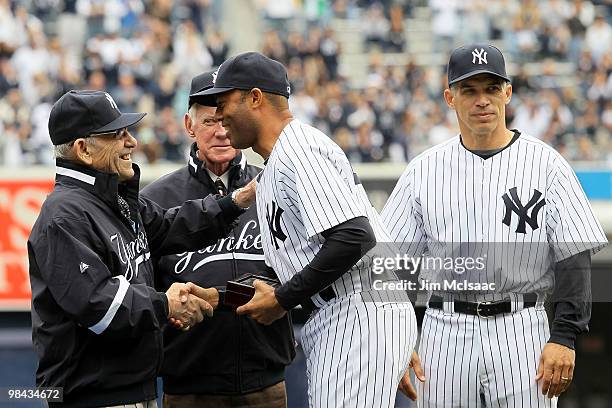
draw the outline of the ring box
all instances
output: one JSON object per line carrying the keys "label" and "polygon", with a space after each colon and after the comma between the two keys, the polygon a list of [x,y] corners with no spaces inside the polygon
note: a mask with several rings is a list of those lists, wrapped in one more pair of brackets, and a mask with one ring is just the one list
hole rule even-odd
{"label": "ring box", "polygon": [[245,304],[251,300],[255,292],[253,284],[255,280],[260,280],[271,286],[276,287],[281,286],[279,281],[269,277],[251,274],[246,274],[234,280],[227,282],[224,300],[224,305],[236,308]]}

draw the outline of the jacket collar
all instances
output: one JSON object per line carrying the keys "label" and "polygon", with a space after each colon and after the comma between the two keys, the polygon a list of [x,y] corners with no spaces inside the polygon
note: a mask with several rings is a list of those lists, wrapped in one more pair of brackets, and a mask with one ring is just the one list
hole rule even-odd
{"label": "jacket collar", "polygon": [[[188,168],[190,175],[205,185],[210,188],[214,188],[214,182],[211,178],[206,170],[204,161],[199,159],[197,145],[195,142],[191,146],[188,164]],[[229,183],[228,190],[231,191],[243,185],[242,179],[246,177],[246,156],[244,156],[242,152],[239,152],[237,156],[230,162],[229,173]]]}
{"label": "jacket collar", "polygon": [[94,194],[111,207],[119,211],[118,204],[118,193],[129,203],[131,210],[136,210],[138,205],[140,170],[136,164],[132,164],[133,169],[135,174],[133,178],[125,182],[119,183],[117,174],[105,173],[77,163],[60,159],[56,159],[56,183],[74,185],[84,189]]}

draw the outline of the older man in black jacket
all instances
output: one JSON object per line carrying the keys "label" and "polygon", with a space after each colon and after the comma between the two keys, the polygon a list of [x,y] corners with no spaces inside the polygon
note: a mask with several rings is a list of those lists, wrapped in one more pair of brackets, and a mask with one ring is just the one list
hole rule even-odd
{"label": "older man in black jacket", "polygon": [[229,198],[197,197],[179,207],[164,209],[148,199],[138,196],[139,170],[130,158],[137,142],[127,128],[138,122],[145,114],[121,113],[111,95],[98,91],[69,91],[54,104],[49,121],[49,131],[57,156],[56,181],[54,189],[43,205],[28,241],[32,303],[33,342],[39,358],[36,382],[38,387],[63,387],[64,407],[104,407],[128,404],[156,407],[156,376],[162,361],[162,329],[171,318],[185,330],[203,320],[203,314],[212,315],[212,309],[219,300],[216,289],[203,289],[191,283],[171,285],[165,293],[154,290],[152,257],[200,248],[229,233],[234,219],[252,202],[253,189],[243,189]]}
{"label": "older man in black jacket", "polygon": [[[234,311],[220,305],[213,318],[188,333],[183,333],[169,329],[165,331],[165,352],[162,374],[164,382],[164,408],[213,407],[286,407],[284,379],[284,369],[294,358],[294,343],[290,320],[286,317],[269,326],[263,326],[248,318],[236,315]],[[184,118],[186,133],[195,140],[191,148],[188,165],[156,181],[143,189],[143,194],[167,209],[189,199],[211,193],[226,195],[245,185],[259,173],[260,169],[247,163],[245,155],[232,147],[220,122],[215,120],[215,99],[197,94],[213,86],[213,71],[192,78],[189,109]],[[195,252],[185,252],[162,257],[156,261],[157,289],[165,290],[176,282],[193,282],[202,286],[219,288],[222,299],[227,281],[248,272],[276,278],[274,271],[265,265],[256,208],[252,207],[240,216],[237,224],[228,237]]]}

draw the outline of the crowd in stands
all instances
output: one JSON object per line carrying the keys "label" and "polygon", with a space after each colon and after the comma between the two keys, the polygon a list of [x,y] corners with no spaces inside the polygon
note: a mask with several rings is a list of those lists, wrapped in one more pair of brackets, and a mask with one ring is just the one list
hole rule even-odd
{"label": "crowd in stands", "polygon": [[[423,150],[458,133],[453,114],[444,104],[445,64],[423,64],[419,54],[411,52],[410,34],[418,8],[429,7],[430,52],[447,57],[448,51],[458,44],[476,41],[493,42],[501,47],[510,61],[514,95],[507,112],[507,123],[555,146],[568,160],[612,161],[612,2],[605,0],[385,0],[253,0],[266,29],[262,32],[259,51],[286,64],[292,84],[291,108],[296,117],[323,130],[339,144],[354,162],[407,161]],[[135,131],[139,141],[140,163],[182,162],[189,142],[182,128],[190,77],[219,65],[230,53],[232,37],[220,29],[225,6],[223,0],[0,0],[0,165],[17,166],[54,163],[47,131],[47,120],[52,103],[69,89],[102,89],[112,94],[122,112],[140,111],[149,113]],[[339,19],[359,22],[359,44],[369,64],[365,81],[354,81],[348,73],[351,67],[342,67],[343,44],[334,25]],[[406,55],[405,63],[389,64],[386,53]]]}

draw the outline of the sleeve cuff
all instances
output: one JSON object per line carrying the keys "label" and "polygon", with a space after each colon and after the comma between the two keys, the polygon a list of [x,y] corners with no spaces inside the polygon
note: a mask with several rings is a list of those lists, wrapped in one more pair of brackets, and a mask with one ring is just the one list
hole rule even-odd
{"label": "sleeve cuff", "polygon": [[159,318],[160,326],[162,326],[168,321],[169,315],[169,308],[168,299],[166,294],[162,292],[158,292],[160,302],[154,302],[154,304],[158,318]]}
{"label": "sleeve cuff", "polygon": [[553,323],[553,326],[551,330],[551,334],[549,342],[554,343],[560,344],[572,349],[575,349],[575,342],[578,335],[570,329]]}
{"label": "sleeve cuff", "polygon": [[222,211],[225,220],[229,225],[240,215],[245,212],[245,210],[236,205],[233,201],[230,194],[223,197],[217,200],[217,202]]}
{"label": "sleeve cuff", "polygon": [[281,306],[284,310],[289,311],[298,305],[300,301],[291,298],[291,294],[287,293],[287,289],[286,285],[282,285],[275,289],[275,296],[277,301]]}

